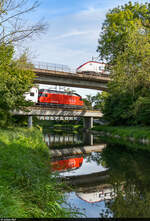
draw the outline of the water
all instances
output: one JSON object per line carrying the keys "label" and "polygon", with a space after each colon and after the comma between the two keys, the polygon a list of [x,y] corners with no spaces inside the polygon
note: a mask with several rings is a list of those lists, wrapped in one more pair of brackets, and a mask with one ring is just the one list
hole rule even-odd
{"label": "water", "polygon": [[[66,179],[67,185],[72,185],[72,189],[70,192],[66,191],[65,195],[66,203],[61,206],[75,208],[81,213],[79,217],[97,218],[98,217],[113,217],[118,218],[125,217],[141,218],[146,217],[150,217],[150,152],[144,150],[128,148],[127,146],[123,145],[108,143],[107,141],[107,147],[101,152],[94,152],[90,154],[74,155],[57,158],[52,159],[52,168],[54,172],[56,171],[59,173],[60,179]],[[57,139],[47,142],[51,147],[55,148],[55,144],[58,148],[64,147],[78,145],[83,145],[84,142],[94,145],[96,143],[102,143],[101,139],[88,135],[88,140],[86,135],[68,133],[64,135],[57,135]],[[55,136],[56,134],[51,135],[45,135],[45,137]],[[63,139],[58,136],[66,137]]]}

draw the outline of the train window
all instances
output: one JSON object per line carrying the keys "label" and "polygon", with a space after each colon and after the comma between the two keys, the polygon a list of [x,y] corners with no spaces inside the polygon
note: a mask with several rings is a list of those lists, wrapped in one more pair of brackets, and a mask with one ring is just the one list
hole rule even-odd
{"label": "train window", "polygon": [[30,96],[34,96],[34,92],[30,92]]}
{"label": "train window", "polygon": [[100,66],[99,65],[99,70],[104,70],[104,67]]}

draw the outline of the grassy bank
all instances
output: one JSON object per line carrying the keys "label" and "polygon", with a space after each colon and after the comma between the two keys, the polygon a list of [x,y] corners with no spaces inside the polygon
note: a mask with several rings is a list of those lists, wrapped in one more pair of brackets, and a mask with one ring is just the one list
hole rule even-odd
{"label": "grassy bank", "polygon": [[63,203],[62,184],[56,182],[55,178],[51,176],[50,162],[50,158],[48,152],[48,148],[43,141],[41,132],[36,129],[26,129],[17,128],[13,129],[4,130],[0,129],[0,217],[16,217],[14,218],[23,217],[68,217],[72,216],[70,212],[60,207],[60,203]]}
{"label": "grassy bank", "polygon": [[108,143],[120,144],[133,149],[138,150],[136,149],[141,149],[150,151],[150,127],[119,127],[101,126],[95,126],[93,129],[99,137],[101,141]]}
{"label": "grassy bank", "polygon": [[132,137],[136,140],[143,139],[149,139],[150,141],[150,127],[121,127],[117,126],[119,127],[104,126],[103,124],[103,126],[99,125],[100,126],[95,126],[93,129],[93,130],[106,132],[107,133],[111,133],[113,135],[117,135],[121,137],[122,138],[127,138]]}

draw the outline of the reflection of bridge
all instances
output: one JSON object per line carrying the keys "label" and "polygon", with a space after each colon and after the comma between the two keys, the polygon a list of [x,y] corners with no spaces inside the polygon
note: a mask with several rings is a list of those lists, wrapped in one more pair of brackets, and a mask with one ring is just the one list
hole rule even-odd
{"label": "reflection of bridge", "polygon": [[76,194],[79,198],[85,201],[90,203],[97,202],[105,200],[110,200],[116,196],[116,195],[114,192],[114,190],[111,184],[109,184],[109,170],[104,170],[106,171],[103,171],[95,173],[83,175],[71,176],[63,177],[62,179],[67,182],[68,182],[73,186],[74,186]]}
{"label": "reflection of bridge", "polygon": [[[44,134],[44,140],[47,145],[50,146],[57,144],[65,145],[70,144],[76,144],[80,145],[78,144],[93,146],[93,134],[89,133],[83,133],[83,137],[82,137],[78,134],[69,134],[65,135],[57,134]],[[67,154],[67,151],[66,152]]]}
{"label": "reflection of bridge", "polygon": [[61,135],[58,134],[45,134],[44,136],[44,140],[47,145],[50,146],[54,144],[58,144],[56,143],[62,144],[73,143],[71,144],[76,143],[82,143],[82,141],[78,134]]}
{"label": "reflection of bridge", "polygon": [[109,171],[107,170],[103,171],[102,171],[90,174],[82,175],[78,175],[68,176],[61,179],[63,179],[72,184],[72,185],[78,187],[76,188],[83,187],[88,187],[94,185],[106,184],[108,181],[109,175]]}
{"label": "reflection of bridge", "polygon": [[107,84],[110,79],[108,74],[103,73],[95,75],[94,76],[92,72],[87,74],[79,74],[75,73],[75,70],[71,70],[68,66],[64,65],[53,64],[41,62],[40,62],[27,66],[27,65],[24,67],[32,69],[36,74],[36,77],[34,81],[35,83],[51,85],[58,85],[74,87],[85,88],[100,90],[107,90]]}
{"label": "reflection of bridge", "polygon": [[102,116],[102,113],[99,111],[88,110],[82,109],[78,110],[72,109],[62,109],[58,108],[54,109],[55,108],[49,108],[38,106],[34,107],[28,107],[26,112],[21,110],[17,111],[13,111],[13,114],[16,115],[25,115],[29,116],[28,126],[31,127],[32,125],[32,116],[65,116],[80,117],[84,117],[84,128],[89,129],[93,127],[93,117],[98,118]]}

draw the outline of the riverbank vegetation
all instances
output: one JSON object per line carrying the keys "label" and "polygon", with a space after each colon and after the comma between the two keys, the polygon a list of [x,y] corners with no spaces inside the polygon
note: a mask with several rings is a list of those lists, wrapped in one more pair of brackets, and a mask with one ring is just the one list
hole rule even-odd
{"label": "riverbank vegetation", "polygon": [[129,3],[110,10],[106,15],[99,41],[98,49],[101,59],[106,59],[109,65],[108,66],[110,73],[111,80],[108,85],[108,93],[101,97],[101,109],[104,115],[104,117],[109,123],[111,125],[150,125],[150,55],[150,13],[149,9],[150,5],[148,3],[142,4],[129,2]]}
{"label": "riverbank vegetation", "polygon": [[62,195],[63,184],[57,182],[56,178],[52,177],[50,166],[50,159],[48,147],[46,145],[43,140],[41,132],[37,129],[31,129],[13,128],[4,130],[0,129],[0,200],[1,198],[0,207],[0,218],[11,217],[19,218],[23,217],[27,218],[28,217],[54,217],[69,217],[74,215],[70,212],[65,209],[61,208],[60,204],[63,202],[63,193]]}
{"label": "riverbank vegetation", "polygon": [[141,149],[150,151],[150,128],[148,127],[142,127],[138,126],[134,127],[114,126],[102,126],[98,125],[100,126],[95,126],[93,129],[98,136],[99,134],[99,139],[104,142],[111,144],[114,144],[119,145],[117,144],[123,145],[127,147],[129,147],[133,149]]}
{"label": "riverbank vegetation", "polygon": [[134,127],[128,126],[129,127],[119,126],[115,127],[115,126],[97,125],[99,126],[94,126],[93,130],[99,131],[103,131],[107,133],[111,133],[113,135],[117,135],[123,138],[127,138],[132,137],[138,140],[139,139],[149,139],[150,141],[150,127],[132,126]]}

